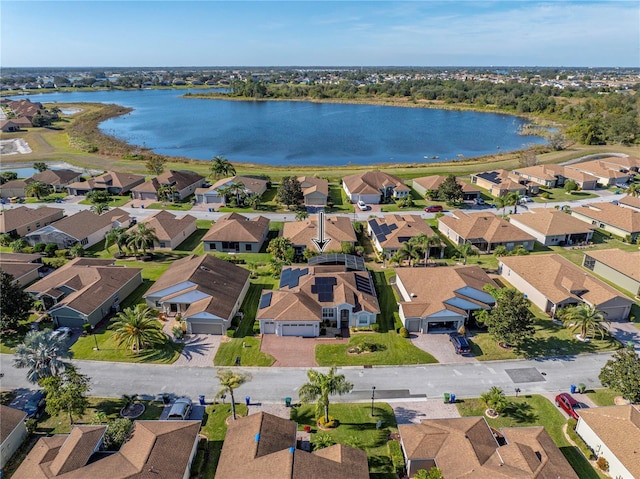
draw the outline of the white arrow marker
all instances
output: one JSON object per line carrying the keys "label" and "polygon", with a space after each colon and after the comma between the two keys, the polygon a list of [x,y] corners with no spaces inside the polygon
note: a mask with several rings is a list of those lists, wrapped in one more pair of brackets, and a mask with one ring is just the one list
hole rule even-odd
{"label": "white arrow marker", "polygon": [[315,245],[320,253],[322,253],[328,244],[331,240],[330,238],[325,239],[324,235],[325,229],[325,213],[321,210],[318,214],[318,226],[319,232],[318,234],[319,238],[312,238],[312,240]]}

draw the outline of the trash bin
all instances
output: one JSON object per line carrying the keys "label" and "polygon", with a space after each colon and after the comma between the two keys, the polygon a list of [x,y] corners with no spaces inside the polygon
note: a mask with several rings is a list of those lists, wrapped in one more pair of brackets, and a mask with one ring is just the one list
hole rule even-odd
{"label": "trash bin", "polygon": [[287,407],[291,407],[291,399],[290,397],[286,397],[285,400],[285,406]]}
{"label": "trash bin", "polygon": [[570,393],[575,393],[577,389],[576,385],[573,385],[573,383],[570,387]]}
{"label": "trash bin", "polygon": [[578,386],[578,392],[581,393],[585,393],[585,392],[587,388],[585,384],[584,383],[580,383]]}
{"label": "trash bin", "polygon": [[246,396],[245,399],[246,406],[249,406],[250,404],[250,397],[248,396]]}
{"label": "trash bin", "polygon": [[199,404],[203,406],[206,404],[205,401],[205,395],[199,395]]}
{"label": "trash bin", "polygon": [[142,203],[141,208],[144,209],[145,207],[144,203],[143,205]]}
{"label": "trash bin", "polygon": [[444,393],[444,403],[446,404],[450,402],[450,394],[448,393]]}
{"label": "trash bin", "polygon": [[311,426],[307,425],[304,426],[304,430],[306,433],[310,433],[311,431]]}
{"label": "trash bin", "polygon": [[456,395],[452,393],[451,395],[450,393],[450,403],[453,404],[456,402]]}

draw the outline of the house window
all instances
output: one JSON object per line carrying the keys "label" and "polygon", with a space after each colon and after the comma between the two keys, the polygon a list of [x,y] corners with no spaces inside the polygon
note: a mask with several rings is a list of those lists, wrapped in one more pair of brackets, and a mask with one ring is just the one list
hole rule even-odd
{"label": "house window", "polygon": [[323,308],[322,312],[323,318],[323,320],[327,320],[334,319],[335,317],[335,309],[331,308]]}
{"label": "house window", "polygon": [[358,320],[358,324],[361,325],[367,325],[369,323],[368,318],[364,317],[359,317]]}
{"label": "house window", "polygon": [[36,222],[36,226],[38,229],[41,225],[40,222]]}
{"label": "house window", "polygon": [[160,242],[159,245],[160,248],[165,248],[166,246],[165,242]]}
{"label": "house window", "polygon": [[601,228],[605,228],[605,224],[604,223],[600,223],[599,226]]}
{"label": "house window", "polygon": [[246,244],[245,246],[245,250],[248,251],[252,251],[252,245],[250,244]]}
{"label": "house window", "polygon": [[88,243],[88,239],[86,238],[83,239],[79,242],[83,245],[87,245]]}
{"label": "house window", "polygon": [[585,254],[584,267],[592,271],[594,270],[595,264],[595,259]]}
{"label": "house window", "polygon": [[30,232],[31,231],[31,227],[29,226],[27,226],[27,232]]}

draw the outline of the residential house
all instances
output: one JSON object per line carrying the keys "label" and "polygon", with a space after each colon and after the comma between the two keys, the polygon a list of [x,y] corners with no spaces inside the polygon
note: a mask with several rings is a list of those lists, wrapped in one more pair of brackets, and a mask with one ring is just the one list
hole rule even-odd
{"label": "residential house", "polygon": [[52,317],[55,325],[77,328],[82,328],[85,323],[95,326],[110,314],[118,311],[122,302],[142,284],[141,269],[117,266],[114,260],[77,257],[24,290],[43,302],[47,311]]}
{"label": "residential house", "polygon": [[529,300],[543,311],[554,317],[560,308],[584,303],[594,307],[605,313],[608,320],[613,321],[624,320],[628,318],[633,302],[613,288],[563,257],[556,254],[544,254],[546,255],[499,257],[499,271],[502,277],[514,287],[526,295]]}
{"label": "residential house", "polygon": [[613,478],[632,479],[640,477],[640,463],[638,459],[640,440],[640,412],[636,406],[632,405],[613,406],[584,409],[580,410],[576,431],[596,456],[605,458],[609,465],[608,475]]}
{"label": "residential house", "polygon": [[305,206],[326,206],[329,195],[329,184],[327,180],[320,178],[307,176],[297,177],[301,187]]}
{"label": "residential house", "polygon": [[44,171],[34,175],[31,179],[42,183],[52,188],[56,192],[66,191],[66,187],[70,184],[79,181],[82,176],[82,173],[75,171],[66,169],[56,170],[48,169]]}
{"label": "residential house", "polygon": [[628,291],[635,296],[640,296],[640,251],[629,252],[618,249],[585,251],[582,265],[593,272],[616,285]]}
{"label": "residential house", "polygon": [[269,219],[262,216],[255,217],[251,219],[237,213],[231,213],[222,217],[212,225],[210,229],[203,238],[204,248],[205,251],[211,251],[235,253],[244,252],[260,252],[261,248],[269,233]]}
{"label": "residential house", "polygon": [[39,279],[41,272],[44,268],[41,254],[1,253],[0,253],[0,270],[4,272],[12,275],[14,279],[13,283],[25,286]]}
{"label": "residential house", "polygon": [[72,183],[67,186],[67,190],[70,195],[83,195],[95,191],[106,191],[112,195],[124,195],[130,192],[131,189],[145,182],[145,176],[134,174],[111,171],[98,176],[91,178],[86,181],[81,181]]}
{"label": "residential house", "polygon": [[[419,195],[426,196],[428,191],[437,190],[442,184],[447,177],[440,175],[435,175],[431,176],[423,177],[413,179],[412,187]],[[463,200],[473,200],[481,197],[481,192],[478,188],[468,183],[468,182],[457,179],[457,182],[462,186]]]}
{"label": "residential house", "polygon": [[620,207],[629,208],[634,210],[640,212],[640,197],[635,197],[631,195],[626,195],[617,202]]}
{"label": "residential house", "polygon": [[196,218],[188,214],[179,217],[168,211],[162,210],[157,213],[142,220],[138,223],[143,223],[149,228],[154,229],[157,241],[154,240],[153,249],[174,250],[192,234],[196,231]]}
{"label": "residential house", "polygon": [[153,478],[190,479],[191,466],[197,451],[201,421],[143,421],[139,420],[134,422],[131,432],[119,451],[114,453],[104,453],[101,449],[106,425],[75,425],[69,434],[59,434],[39,439],[12,477],[16,479],[51,479],[55,478],[74,479],[99,478],[118,479],[144,479]]}
{"label": "residential house", "polygon": [[528,187],[523,184],[527,180],[523,180],[507,171],[503,169],[497,169],[499,170],[487,171],[471,175],[471,180],[472,184],[485,189],[492,195],[496,197],[501,197],[510,193],[514,193],[522,196],[528,193],[537,193],[537,186]]}
{"label": "residential house", "polygon": [[575,218],[582,220],[632,243],[635,242],[640,234],[640,212],[633,209],[620,207],[610,203],[595,203],[572,208],[571,213]]}
{"label": "residential house", "polygon": [[435,333],[456,331],[470,319],[475,311],[491,309],[495,304],[495,299],[482,288],[487,285],[497,288],[497,284],[478,266],[458,266],[454,267],[418,268],[396,268],[396,286],[402,298],[399,304],[399,315],[404,326],[411,332]]}
{"label": "residential house", "polygon": [[567,166],[563,168],[562,175],[564,178],[563,184],[568,180],[573,180],[581,190],[593,190],[597,189],[598,185],[598,178],[595,176],[586,172],[571,168]]}
{"label": "residential house", "polygon": [[2,474],[4,468],[11,457],[22,444],[27,436],[27,430],[25,425],[26,413],[20,410],[4,405],[0,405],[0,474]]}
{"label": "residential house", "polygon": [[53,208],[46,206],[41,206],[37,208],[29,208],[25,206],[17,206],[19,207],[0,211],[0,233],[6,233],[13,237],[21,237],[42,227],[62,219],[64,215],[64,210],[59,208]]}
{"label": "residential house", "polygon": [[555,209],[539,208],[529,209],[529,213],[520,214],[511,216],[510,223],[525,232],[534,236],[538,242],[546,246],[562,246],[588,242],[592,239],[593,231],[597,228],[588,225],[584,222],[573,217],[567,212]]}
{"label": "residential house", "polygon": [[398,251],[409,240],[422,234],[429,238],[433,238],[433,244],[429,246],[430,250],[433,246],[433,250],[440,249],[439,255],[442,259],[444,252],[444,246],[438,236],[424,220],[418,215],[405,215],[396,214],[370,218],[367,222],[367,232],[372,241],[374,246],[379,253],[384,253],[387,257]]}
{"label": "residential house", "polygon": [[26,117],[18,117],[10,119],[12,120],[9,121],[16,126],[17,126],[19,130],[27,129],[33,127],[32,123],[30,119]]}
{"label": "residential house", "polygon": [[0,198],[26,197],[26,194],[25,190],[28,184],[34,181],[30,178],[25,179],[17,179],[8,181],[0,186]]}
{"label": "residential house", "polygon": [[411,190],[402,180],[397,177],[381,171],[370,171],[364,173],[343,177],[343,188],[351,202],[355,203],[362,201],[367,204],[377,204],[382,203],[389,199],[400,199],[410,195]]}
{"label": "residential house", "polygon": [[214,205],[214,207],[225,206],[226,202],[227,191],[230,185],[237,184],[242,184],[242,193],[248,196],[256,195],[261,196],[267,191],[269,183],[267,179],[254,177],[240,176],[233,176],[233,177],[221,179],[209,187],[200,187],[195,192],[197,203],[210,204]]}
{"label": "residential house", "polygon": [[20,125],[15,122],[12,120],[0,120],[0,131],[5,132],[15,132],[20,131]]}
{"label": "residential house", "polygon": [[626,170],[633,172],[638,172],[640,169],[640,159],[635,157],[625,156],[608,156],[610,157],[601,158],[600,161],[610,166],[611,168],[618,169],[624,172]]}
{"label": "residential house", "polygon": [[[305,249],[309,248],[316,252],[317,247],[312,240],[319,239],[318,218],[315,214],[302,221],[286,222],[284,224],[282,236],[290,240],[295,250],[297,256],[303,255]],[[351,221],[349,218],[341,216],[325,216],[324,233],[324,239],[328,242],[324,250],[327,251],[342,251],[344,245],[347,244],[354,248],[357,243],[357,237]]]}
{"label": "residential house", "polygon": [[628,169],[612,163],[601,160],[592,160],[583,162],[575,163],[566,166],[566,168],[576,170],[588,174],[597,178],[598,185],[605,187],[613,186],[618,183],[626,183],[631,178],[632,174]]}
{"label": "residential house", "polygon": [[484,417],[461,417],[423,420],[420,424],[399,425],[398,429],[401,437],[401,444],[409,477],[414,477],[417,471],[423,469],[427,471],[433,467],[439,468],[444,478],[505,479],[578,479],[578,476],[543,426],[503,428],[498,431],[489,427]]}
{"label": "residential house", "polygon": [[497,215],[487,212],[469,214],[459,210],[455,210],[448,216],[438,217],[438,229],[457,246],[469,242],[481,252],[490,253],[498,246],[504,246],[509,252],[519,245],[529,251],[533,250],[535,237],[523,231]]}
{"label": "residential house", "polygon": [[145,294],[144,298],[149,306],[160,308],[165,316],[174,317],[180,315],[182,320],[186,322],[187,334],[225,334],[240,307],[249,288],[249,271],[224,260],[206,254],[201,256],[191,255],[175,261],[171,265]]}
{"label": "residential house", "polygon": [[260,324],[261,334],[275,334],[279,336],[319,337],[321,324],[336,328],[360,327],[374,324],[380,309],[372,279],[368,271],[349,271],[347,267],[339,265],[331,266],[287,267],[283,269],[278,290],[272,291],[263,290],[256,317]]}
{"label": "residential house", "polygon": [[116,227],[129,227],[131,218],[128,213],[118,207],[99,215],[87,210],[83,210],[73,215],[43,227],[26,235],[25,240],[32,246],[39,243],[56,243],[60,249],[67,249],[79,242],[85,250],[103,240],[107,232]]}
{"label": "residential house", "polygon": [[512,175],[514,175],[547,188],[555,188],[563,185],[564,181],[563,171],[564,167],[560,165],[552,164],[545,164],[519,168],[512,171]]}
{"label": "residential house", "polygon": [[205,181],[204,177],[194,172],[186,170],[169,170],[131,189],[132,197],[139,200],[159,200],[158,191],[162,188],[172,188],[175,200],[182,200],[195,193],[197,188],[201,188]]}
{"label": "residential house", "polygon": [[229,423],[216,471],[216,479],[256,478],[307,479],[369,479],[367,455],[363,450],[338,444],[311,452],[299,448],[297,424],[293,421],[263,412],[245,416]]}

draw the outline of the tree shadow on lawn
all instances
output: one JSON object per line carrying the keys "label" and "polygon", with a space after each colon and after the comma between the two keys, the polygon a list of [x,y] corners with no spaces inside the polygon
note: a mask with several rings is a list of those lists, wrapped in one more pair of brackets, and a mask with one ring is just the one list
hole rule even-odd
{"label": "tree shadow on lawn", "polygon": [[316,421],[314,412],[314,408],[302,407],[304,408],[293,406],[291,410],[290,419],[296,422],[300,425],[307,425],[316,426]]}
{"label": "tree shadow on lawn", "polygon": [[198,229],[193,233],[178,246],[173,250],[177,251],[190,252],[200,245],[200,243],[208,231],[208,229]]}
{"label": "tree shadow on lawn", "polygon": [[177,359],[184,348],[184,344],[175,343],[169,340],[161,347],[154,349],[142,351],[138,354],[128,353],[135,357],[139,358],[144,362],[156,361],[165,362],[172,362],[172,359]]}
{"label": "tree shadow on lawn", "polygon": [[[514,348],[515,353],[528,359],[561,357],[565,360],[571,359],[578,354],[596,352],[599,348],[591,341],[587,342],[583,342],[572,339],[563,339],[553,336],[548,337],[536,338],[527,341],[519,347]],[[609,338],[611,348],[615,346],[616,340],[610,337]]]}
{"label": "tree shadow on lawn", "polygon": [[512,419],[517,423],[522,424],[529,424],[533,423],[538,420],[538,416],[535,412],[532,406],[525,402],[519,403],[510,403],[508,407],[502,413]]}

